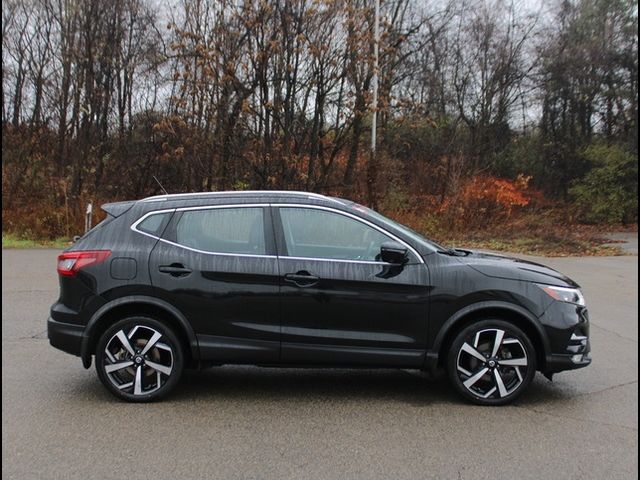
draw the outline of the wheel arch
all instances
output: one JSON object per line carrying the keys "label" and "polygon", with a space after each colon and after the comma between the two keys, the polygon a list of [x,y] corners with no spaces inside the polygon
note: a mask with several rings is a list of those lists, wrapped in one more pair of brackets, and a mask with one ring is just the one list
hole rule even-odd
{"label": "wheel arch", "polygon": [[186,356],[185,364],[199,360],[200,354],[196,335],[186,318],[180,311],[168,303],[158,298],[147,296],[129,296],[114,300],[104,305],[92,315],[85,329],[81,345],[81,358],[84,367],[88,369],[91,365],[91,357],[95,352],[95,348],[100,336],[107,328],[118,320],[127,316],[138,315],[148,315],[170,326],[183,344]]}
{"label": "wheel arch", "polygon": [[443,366],[448,350],[456,334],[471,323],[480,319],[493,318],[507,321],[512,323],[522,330],[530,339],[536,351],[537,369],[544,370],[547,355],[550,351],[548,339],[541,324],[534,315],[522,307],[504,302],[480,302],[463,308],[450,317],[444,324],[435,338],[432,350],[435,354],[431,356],[431,360],[435,362],[435,366]]}

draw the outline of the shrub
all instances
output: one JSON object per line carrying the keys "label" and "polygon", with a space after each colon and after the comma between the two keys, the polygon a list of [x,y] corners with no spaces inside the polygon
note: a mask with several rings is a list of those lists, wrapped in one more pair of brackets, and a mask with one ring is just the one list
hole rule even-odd
{"label": "shrub", "polygon": [[486,175],[478,175],[466,180],[461,186],[458,192],[445,200],[440,209],[439,213],[445,213],[454,229],[460,228],[471,229],[481,227],[510,217],[514,208],[524,207],[529,204],[528,185],[531,177],[520,175],[514,180],[508,180]]}
{"label": "shrub", "polygon": [[594,145],[589,147],[584,151],[584,155],[593,168],[582,178],[574,182],[570,192],[578,208],[581,219],[590,223],[628,223],[637,222],[638,214],[638,157],[618,145]]}

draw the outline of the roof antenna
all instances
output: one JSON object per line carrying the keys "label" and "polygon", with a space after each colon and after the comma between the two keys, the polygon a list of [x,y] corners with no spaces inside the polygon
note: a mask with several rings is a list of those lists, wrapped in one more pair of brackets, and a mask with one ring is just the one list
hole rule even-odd
{"label": "roof antenna", "polygon": [[152,175],[153,178],[158,184],[164,193],[164,194],[169,195],[168,193],[161,183],[155,175]]}

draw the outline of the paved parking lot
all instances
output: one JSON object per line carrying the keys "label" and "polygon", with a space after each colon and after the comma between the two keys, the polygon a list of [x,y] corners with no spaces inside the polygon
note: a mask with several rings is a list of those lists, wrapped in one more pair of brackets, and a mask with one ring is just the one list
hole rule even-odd
{"label": "paved parking lot", "polygon": [[557,375],[552,384],[539,374],[527,393],[515,405],[497,408],[479,407],[461,402],[443,379],[430,379],[413,371],[262,369],[250,367],[225,367],[187,374],[177,392],[161,404],[135,405],[118,402],[103,389],[93,369],[83,370],[80,360],[50,347],[45,333],[48,308],[58,294],[54,250],[2,250],[2,476],[7,479],[147,479],[218,478],[222,479],[423,478],[547,478],[570,479],[599,478],[636,478],[638,467],[638,257],[536,259],[568,274],[583,286],[591,314],[594,364],[586,369]]}

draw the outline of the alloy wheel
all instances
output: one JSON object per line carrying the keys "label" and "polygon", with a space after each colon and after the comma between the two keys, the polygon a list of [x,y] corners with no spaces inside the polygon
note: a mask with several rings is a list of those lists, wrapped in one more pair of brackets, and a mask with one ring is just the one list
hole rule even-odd
{"label": "alloy wheel", "polygon": [[501,328],[489,328],[480,330],[465,338],[457,353],[456,364],[457,375],[464,388],[473,396],[480,399],[500,399],[508,397],[512,394],[522,385],[530,367],[530,363],[525,346],[521,340]]}
{"label": "alloy wheel", "polygon": [[125,329],[120,329],[108,340],[104,349],[103,364],[104,373],[113,386],[121,392],[136,396],[147,395],[160,389],[169,379],[174,369],[174,361],[175,355],[169,341],[164,340],[164,335],[157,330],[147,325],[135,325],[126,334]]}

